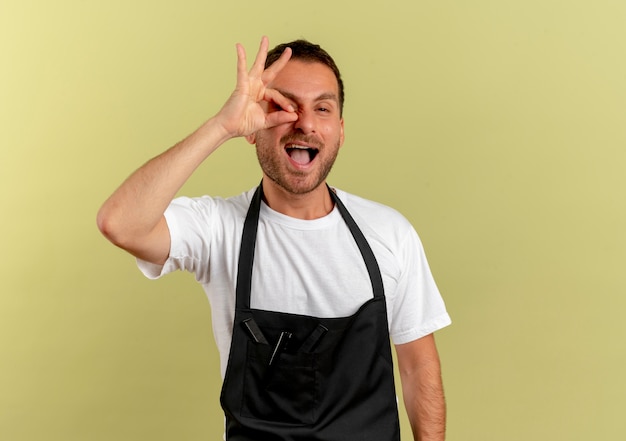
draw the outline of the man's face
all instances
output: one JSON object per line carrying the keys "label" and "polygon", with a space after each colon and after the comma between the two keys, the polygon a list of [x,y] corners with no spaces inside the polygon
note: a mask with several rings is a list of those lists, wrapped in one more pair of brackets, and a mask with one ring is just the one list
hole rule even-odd
{"label": "man's face", "polygon": [[[268,86],[277,90],[290,100],[298,116],[296,121],[259,131],[248,139],[256,145],[258,159],[265,176],[291,194],[304,194],[312,191],[324,182],[344,141],[344,128],[339,106],[337,81],[331,69],[321,63],[291,60]],[[280,110],[269,104],[268,112]]]}

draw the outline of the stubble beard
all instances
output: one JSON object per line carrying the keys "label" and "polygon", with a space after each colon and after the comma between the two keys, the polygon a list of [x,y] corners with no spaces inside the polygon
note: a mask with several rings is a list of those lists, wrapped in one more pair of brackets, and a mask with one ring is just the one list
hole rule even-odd
{"label": "stubble beard", "polygon": [[[301,195],[309,193],[318,188],[326,179],[335,163],[340,145],[339,140],[330,152],[331,156],[324,157],[321,155],[330,153],[325,146],[320,146],[318,154],[314,160],[322,162],[316,165],[316,170],[312,172],[305,172],[288,169],[280,156],[280,153],[277,154],[271,145],[265,143],[263,137],[257,137],[256,153],[259,163],[265,175],[280,187],[289,193],[295,195]],[[284,146],[284,141],[279,144]]]}

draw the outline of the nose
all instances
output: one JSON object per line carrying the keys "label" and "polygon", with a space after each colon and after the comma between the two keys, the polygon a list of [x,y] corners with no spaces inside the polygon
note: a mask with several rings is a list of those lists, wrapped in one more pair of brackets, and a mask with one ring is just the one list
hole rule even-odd
{"label": "nose", "polygon": [[300,109],[297,111],[298,115],[298,119],[294,123],[294,128],[300,131],[305,134],[314,133],[315,131],[315,124],[314,113],[310,111],[304,109]]}

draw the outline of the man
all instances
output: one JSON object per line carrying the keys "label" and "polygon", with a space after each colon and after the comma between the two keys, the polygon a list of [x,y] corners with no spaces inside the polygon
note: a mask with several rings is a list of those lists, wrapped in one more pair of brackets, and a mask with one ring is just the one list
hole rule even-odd
{"label": "man", "polygon": [[[237,44],[237,87],[220,111],[192,134],[133,173],[104,204],[98,214],[98,227],[110,241],[137,257],[140,268],[149,277],[155,278],[180,268],[194,273],[210,299],[216,341],[220,352],[223,383],[221,401],[226,417],[226,440],[399,440],[399,430],[389,338],[395,342],[405,404],[416,440],[444,440],[445,408],[439,360],[432,332],[451,323],[430,272],[418,236],[406,220],[394,210],[329,187],[325,180],[344,141],[343,84],[334,60],[318,46],[301,40],[277,47],[268,54],[268,41],[265,37],[249,73],[244,48]],[[203,160],[229,139],[242,136],[255,145],[262,172],[261,186],[233,198],[172,198]]]}

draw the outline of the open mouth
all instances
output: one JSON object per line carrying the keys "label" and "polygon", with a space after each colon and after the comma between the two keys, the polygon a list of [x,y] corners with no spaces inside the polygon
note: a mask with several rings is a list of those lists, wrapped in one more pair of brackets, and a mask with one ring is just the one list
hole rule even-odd
{"label": "open mouth", "polygon": [[285,148],[287,153],[294,162],[300,165],[306,165],[312,162],[318,153],[318,149],[310,147],[294,145],[290,145]]}

